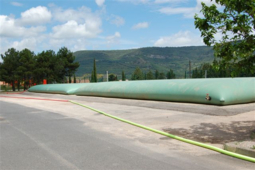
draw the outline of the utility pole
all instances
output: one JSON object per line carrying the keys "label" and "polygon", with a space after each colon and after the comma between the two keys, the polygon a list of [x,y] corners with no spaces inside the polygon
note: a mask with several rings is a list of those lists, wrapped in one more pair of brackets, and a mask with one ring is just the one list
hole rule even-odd
{"label": "utility pole", "polygon": [[205,78],[207,78],[207,70],[205,70]]}
{"label": "utility pole", "polygon": [[106,71],[106,82],[108,82],[108,71]]}

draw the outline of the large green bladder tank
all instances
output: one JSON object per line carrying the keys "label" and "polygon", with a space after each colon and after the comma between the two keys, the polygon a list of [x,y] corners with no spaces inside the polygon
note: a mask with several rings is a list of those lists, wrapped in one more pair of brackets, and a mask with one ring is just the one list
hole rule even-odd
{"label": "large green bladder tank", "polygon": [[75,94],[76,90],[84,85],[84,82],[83,84],[77,83],[78,84],[74,83],[76,84],[51,84],[37,85],[32,87],[27,90],[31,92],[47,93],[64,94]]}
{"label": "large green bladder tank", "polygon": [[[210,104],[221,105],[225,105],[241,103],[255,102],[255,78],[214,78],[210,79],[185,79],[163,80],[132,81],[122,82],[116,82],[100,83],[94,84],[92,83],[85,86],[80,87],[76,92],[77,95],[82,95],[101,96],[108,97],[131,98],[137,99],[156,100],[172,101],[181,102],[188,102]],[[211,100],[206,100],[207,93]]]}
{"label": "large green bladder tank", "polygon": [[[218,105],[228,105],[233,104],[255,102],[255,78],[209,78],[207,79],[182,79],[160,80],[127,81],[119,82],[90,83],[80,84],[80,87],[73,91],[73,94],[79,95],[90,96],[115,97],[120,98],[129,98],[138,99],[155,100],[198,103]],[[41,87],[45,88],[49,85],[40,86],[39,90],[42,91]],[[37,92],[36,85],[31,91]],[[52,93],[53,87],[48,92]],[[60,83],[58,86],[62,88]],[[208,99],[207,101],[206,96]]]}

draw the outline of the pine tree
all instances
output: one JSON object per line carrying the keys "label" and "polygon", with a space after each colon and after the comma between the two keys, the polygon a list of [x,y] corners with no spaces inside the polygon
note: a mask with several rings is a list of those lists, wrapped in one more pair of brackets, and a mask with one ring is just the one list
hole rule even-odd
{"label": "pine tree", "polygon": [[92,70],[90,82],[97,82],[97,76],[96,65],[96,61],[94,58],[94,61],[93,70]]}
{"label": "pine tree", "polygon": [[154,78],[154,76],[151,70],[149,70],[149,71],[146,75],[146,79],[149,80],[155,79]]}
{"label": "pine tree", "polygon": [[175,77],[175,75],[172,69],[169,69],[171,70],[167,72],[167,79],[174,79]]}
{"label": "pine tree", "polygon": [[158,79],[165,79],[166,77],[165,78],[165,73],[161,72],[162,73],[159,73]]}
{"label": "pine tree", "polygon": [[76,77],[74,73],[74,83],[76,83]]}
{"label": "pine tree", "polygon": [[69,77],[69,83],[71,83],[71,74]]}
{"label": "pine tree", "polygon": [[140,68],[138,67],[137,67],[132,75],[132,78],[130,79],[135,80],[143,80],[144,79],[143,74]]}
{"label": "pine tree", "polygon": [[94,62],[93,73],[94,79],[93,77],[95,83],[96,81],[97,83],[97,77],[96,64],[96,60],[94,58]]}
{"label": "pine tree", "polygon": [[125,81],[126,79],[126,77],[124,71],[122,71],[122,81]]}
{"label": "pine tree", "polygon": [[158,79],[159,75],[159,73],[157,69],[155,72],[155,79]]}

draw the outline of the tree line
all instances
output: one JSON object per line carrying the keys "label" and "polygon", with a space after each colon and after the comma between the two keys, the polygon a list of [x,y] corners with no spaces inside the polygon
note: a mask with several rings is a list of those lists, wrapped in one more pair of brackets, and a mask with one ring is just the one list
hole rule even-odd
{"label": "tree line", "polygon": [[204,78],[205,76],[205,72],[207,72],[207,78],[211,78],[230,77],[235,77],[233,76],[240,77],[254,77],[255,75],[255,73],[253,73],[249,71],[242,69],[244,70],[238,70],[232,65],[226,65],[224,62],[215,60],[214,59],[213,63],[204,63],[192,70],[192,78]]}
{"label": "tree line", "polygon": [[162,79],[173,79],[175,78],[175,74],[171,68],[167,73],[161,72],[160,72],[157,70],[156,69],[154,73],[150,70],[146,73],[147,72],[143,73],[142,71],[138,66],[133,73],[131,77],[131,80],[145,80]]}
{"label": "tree line", "polygon": [[26,48],[20,51],[16,50],[15,48],[11,48],[7,50],[4,54],[1,54],[1,57],[4,63],[0,63],[0,80],[4,81],[12,85],[12,90],[15,91],[16,87],[19,91],[22,83],[24,90],[31,86],[31,84],[42,84],[43,80],[47,80],[47,83],[67,83],[66,76],[70,77],[69,78],[69,82],[71,82],[71,77],[74,75],[80,64],[78,62],[74,62],[75,58],[72,52],[65,47],[61,47],[57,53],[52,50],[43,51],[37,54]]}
{"label": "tree line", "polygon": [[[132,75],[131,76],[131,80],[147,80],[164,79],[176,79],[175,74],[171,68],[167,73],[161,72],[160,72],[157,70],[153,71],[149,70],[147,73],[142,71],[138,66],[134,71]],[[110,81],[117,81],[119,80],[116,74],[110,73],[108,79]],[[126,76],[124,71],[122,71],[121,78],[122,81],[124,81],[126,80]]]}

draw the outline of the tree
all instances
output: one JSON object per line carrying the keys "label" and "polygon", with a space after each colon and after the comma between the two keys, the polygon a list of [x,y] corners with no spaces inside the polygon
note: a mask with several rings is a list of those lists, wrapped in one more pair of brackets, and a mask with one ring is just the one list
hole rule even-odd
{"label": "tree", "polygon": [[126,79],[126,77],[124,71],[122,69],[122,81],[125,81]]}
{"label": "tree", "polygon": [[158,79],[159,75],[159,74],[158,70],[155,70],[155,79]]}
{"label": "tree", "polygon": [[161,72],[160,71],[158,78],[159,79],[165,79],[166,77],[165,78],[165,73]]}
{"label": "tree", "polygon": [[35,70],[35,65],[36,63],[35,58],[35,54],[31,51],[28,49],[26,48],[19,52],[20,57],[19,62],[19,67],[17,69],[19,77],[17,81],[18,85],[18,89],[19,89],[20,81],[23,81],[24,86],[24,90],[29,86],[30,88],[34,75],[33,71]]}
{"label": "tree", "polygon": [[11,84],[12,86],[12,90],[15,91],[15,86],[16,80],[20,79],[19,78],[18,71],[20,55],[19,54],[19,50],[18,52],[15,48],[11,48],[7,50],[3,56],[1,53],[1,57],[3,61],[3,65],[2,63],[1,66],[0,71],[2,80],[6,82]]}
{"label": "tree", "polygon": [[93,69],[91,75],[91,82],[97,82],[97,76],[96,65],[96,61],[94,58],[94,62]]}
{"label": "tree", "polygon": [[109,74],[109,81],[118,81],[117,75],[113,74]]}
{"label": "tree", "polygon": [[65,47],[61,47],[63,48],[60,48],[57,54],[58,60],[60,60],[63,65],[64,69],[64,72],[65,76],[72,77],[72,76],[76,71],[80,65],[78,62],[73,62],[75,61],[75,57],[72,52]]}
{"label": "tree", "polygon": [[73,55],[67,48],[64,47],[59,50],[57,56],[53,50],[42,51],[36,55],[28,49],[24,49],[20,52],[12,48],[5,52],[5,54],[1,56],[3,62],[0,67],[0,76],[2,80],[8,83],[12,84],[13,91],[15,88],[16,84],[19,90],[20,82],[24,82],[24,90],[28,86],[30,87],[31,83],[35,83],[39,84],[42,83],[43,79],[47,79],[48,83],[62,82],[66,82],[66,76],[71,77],[79,66],[79,62],[74,62],[75,57]]}
{"label": "tree", "polygon": [[76,83],[76,77],[74,73],[74,83]]}
{"label": "tree", "polygon": [[53,76],[54,76],[52,82],[53,84],[53,80],[54,81],[58,83],[67,83],[66,80],[66,76],[65,78],[66,74],[65,63],[65,59],[60,56],[61,55],[56,55],[54,51],[50,50],[47,50],[46,52],[50,57],[51,55],[51,70],[52,68],[54,73]]}
{"label": "tree", "polygon": [[144,79],[143,74],[140,68],[138,67],[137,67],[132,75],[132,78],[130,79],[135,80],[143,80]]}
{"label": "tree", "polygon": [[64,66],[64,59],[59,56],[56,56],[55,52],[52,50],[46,50],[48,51],[43,51],[36,56],[35,59],[35,68],[33,72],[34,72],[34,80],[37,84],[42,83],[43,79],[46,79],[49,84],[54,82],[56,81],[58,82],[63,79],[66,74],[66,72]]}
{"label": "tree", "polygon": [[[205,18],[200,18],[196,13],[195,18],[195,26],[200,30],[205,44],[209,46],[213,45],[214,51],[215,56],[222,59],[221,62],[223,68],[232,67],[232,76],[236,76],[239,72],[250,73],[255,73],[255,37],[254,33],[255,27],[255,5],[254,0],[215,0],[215,2],[223,7],[223,9],[217,9],[216,5],[207,6],[202,2],[202,12]],[[223,35],[220,41],[216,41],[215,35],[219,33]]]}
{"label": "tree", "polygon": [[171,68],[167,73],[167,79],[174,79],[175,78],[175,74]]}
{"label": "tree", "polygon": [[3,63],[0,62],[0,81],[3,81],[2,75],[3,77],[1,70]]}
{"label": "tree", "polygon": [[149,71],[146,75],[146,79],[149,80],[155,79],[154,78],[154,76],[151,70],[149,70]]}
{"label": "tree", "polygon": [[[202,66],[196,67],[193,71],[192,78],[204,78],[205,76],[205,70],[207,73],[207,78],[225,77],[231,77],[231,71],[234,69],[230,66],[228,67],[222,66],[222,62],[220,61],[214,60],[213,63],[204,63],[200,65]],[[247,73],[241,71],[235,76],[242,77],[250,77],[255,76],[250,73],[245,72]]]}
{"label": "tree", "polygon": [[192,72],[193,74],[192,73],[192,78],[202,78],[202,73],[201,75],[202,71],[202,70],[196,67]]}

